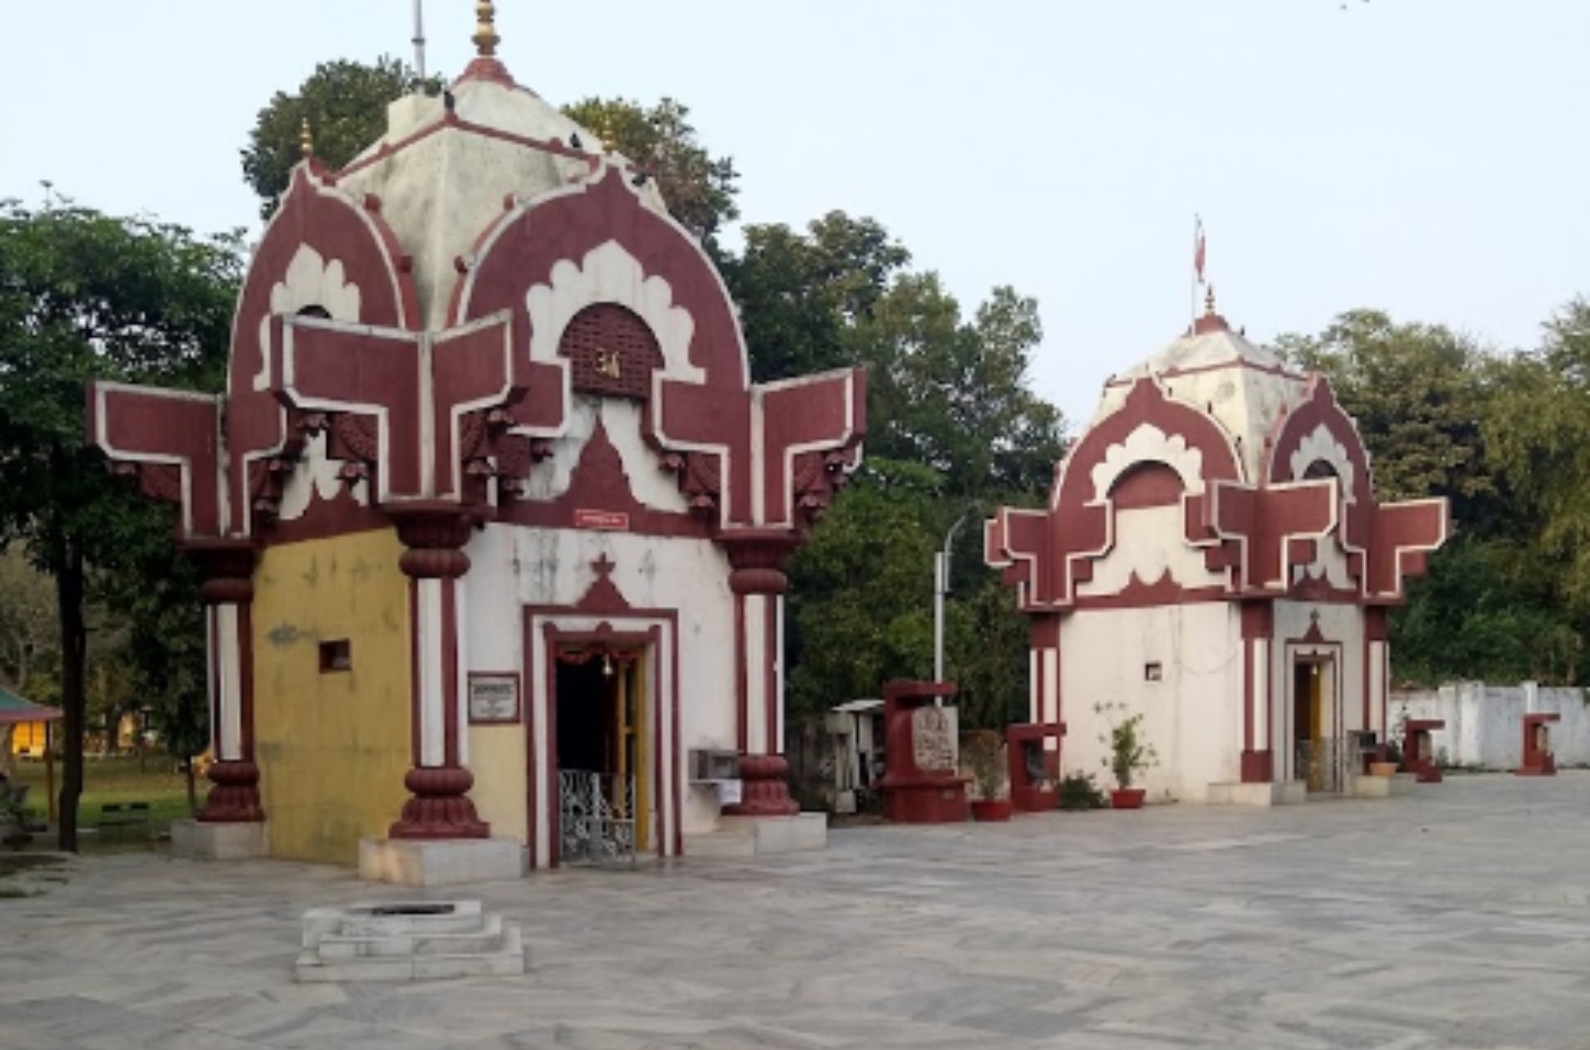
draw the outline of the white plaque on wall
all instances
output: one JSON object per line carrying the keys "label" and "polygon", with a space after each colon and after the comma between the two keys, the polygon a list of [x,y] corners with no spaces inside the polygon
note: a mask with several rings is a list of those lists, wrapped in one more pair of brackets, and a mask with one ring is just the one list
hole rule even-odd
{"label": "white plaque on wall", "polygon": [[517,723],[520,719],[519,706],[519,678],[517,674],[507,673],[483,673],[471,672],[468,681],[468,704],[470,723]]}

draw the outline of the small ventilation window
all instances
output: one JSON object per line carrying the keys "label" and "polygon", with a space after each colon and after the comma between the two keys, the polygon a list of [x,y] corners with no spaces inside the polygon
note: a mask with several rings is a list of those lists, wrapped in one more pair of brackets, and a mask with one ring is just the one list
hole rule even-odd
{"label": "small ventilation window", "polygon": [[351,671],[351,644],[347,639],[320,642],[319,647],[319,669],[321,673]]}
{"label": "small ventilation window", "polygon": [[1144,680],[1150,682],[1158,682],[1163,680],[1163,670],[1161,662],[1150,662],[1144,664]]}

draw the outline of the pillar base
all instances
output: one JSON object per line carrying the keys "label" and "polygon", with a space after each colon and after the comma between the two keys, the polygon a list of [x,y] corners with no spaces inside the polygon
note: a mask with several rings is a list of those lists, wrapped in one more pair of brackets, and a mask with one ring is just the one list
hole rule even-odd
{"label": "pillar base", "polygon": [[722,812],[725,816],[746,817],[791,817],[799,815],[800,807],[790,796],[787,783],[788,761],[779,755],[743,755],[740,759],[742,790],[741,802],[724,807]]}
{"label": "pillar base", "polygon": [[263,821],[247,822],[206,822],[195,820],[177,820],[171,824],[172,855],[186,859],[205,861],[228,861],[269,856],[267,825]]}
{"label": "pillar base", "polygon": [[215,763],[206,774],[213,786],[197,819],[204,823],[261,823],[266,817],[258,790],[259,770],[253,762],[235,760],[223,760]]}
{"label": "pillar base", "polygon": [[359,844],[359,874],[362,879],[407,886],[439,886],[514,880],[524,877],[527,864],[525,847],[516,840],[503,838],[427,839],[363,838]]}
{"label": "pillar base", "polygon": [[388,836],[393,839],[424,840],[484,839],[490,836],[490,825],[480,820],[467,793],[473,784],[473,776],[468,770],[458,767],[422,767],[409,770],[404,784],[414,796],[405,803],[400,820],[389,827]]}

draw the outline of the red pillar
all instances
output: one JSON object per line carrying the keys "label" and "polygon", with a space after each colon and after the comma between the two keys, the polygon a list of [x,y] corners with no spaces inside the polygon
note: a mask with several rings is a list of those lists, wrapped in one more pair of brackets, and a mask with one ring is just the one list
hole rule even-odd
{"label": "red pillar", "polygon": [[253,594],[252,578],[258,551],[253,541],[237,539],[189,540],[183,548],[195,561],[204,577],[201,592],[206,611],[208,663],[207,688],[210,706],[211,746],[215,761],[206,774],[213,786],[197,819],[207,823],[251,823],[265,820],[258,787],[259,773],[254,757],[252,637],[250,614]]}
{"label": "red pillar", "polygon": [[464,763],[466,725],[460,715],[457,607],[457,581],[467,573],[471,562],[462,549],[470,535],[471,523],[455,504],[415,503],[384,507],[396,523],[399,538],[406,547],[399,566],[410,579],[412,767],[405,777],[405,786],[412,796],[405,804],[400,819],[389,828],[389,837],[403,839],[489,838],[489,825],[479,819],[468,793],[474,780]]}

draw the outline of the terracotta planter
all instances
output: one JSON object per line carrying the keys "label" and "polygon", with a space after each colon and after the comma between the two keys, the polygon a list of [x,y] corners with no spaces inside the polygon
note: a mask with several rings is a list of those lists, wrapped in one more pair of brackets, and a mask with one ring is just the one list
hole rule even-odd
{"label": "terracotta planter", "polygon": [[1139,809],[1143,806],[1147,790],[1140,788],[1120,788],[1110,791],[1111,809]]}
{"label": "terracotta planter", "polygon": [[1398,769],[1398,763],[1394,762],[1371,762],[1369,766],[1371,776],[1388,778],[1394,776]]}
{"label": "terracotta planter", "polygon": [[975,820],[979,822],[998,822],[1011,820],[1013,809],[1010,799],[998,799],[994,800],[975,800],[970,803],[972,814]]}

